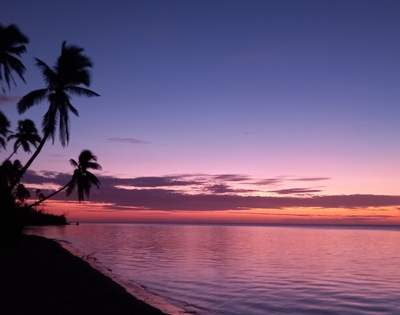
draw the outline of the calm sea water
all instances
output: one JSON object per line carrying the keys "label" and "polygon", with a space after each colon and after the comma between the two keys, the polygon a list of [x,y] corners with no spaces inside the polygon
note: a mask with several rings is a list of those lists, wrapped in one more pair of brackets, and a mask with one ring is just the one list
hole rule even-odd
{"label": "calm sea water", "polygon": [[120,278],[142,284],[150,291],[167,298],[170,302],[200,314],[325,314],[400,314],[400,231],[387,229],[377,229],[274,227],[166,225],[82,224],[77,226],[39,228],[35,233],[71,242],[80,251],[93,256],[103,265],[109,268]]}

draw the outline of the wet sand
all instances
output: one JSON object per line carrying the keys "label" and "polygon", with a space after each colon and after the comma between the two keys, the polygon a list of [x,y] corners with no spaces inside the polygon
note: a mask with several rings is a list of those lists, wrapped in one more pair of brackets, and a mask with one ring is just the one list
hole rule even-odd
{"label": "wet sand", "polygon": [[114,314],[118,315],[133,314],[144,315],[149,314],[160,315],[164,313],[130,295],[123,287],[93,268],[86,262],[71,254],[54,241],[41,237],[30,235],[24,237],[13,247],[1,248],[0,265],[0,294],[1,300],[0,313],[9,315],[20,314],[62,315],[67,314]]}

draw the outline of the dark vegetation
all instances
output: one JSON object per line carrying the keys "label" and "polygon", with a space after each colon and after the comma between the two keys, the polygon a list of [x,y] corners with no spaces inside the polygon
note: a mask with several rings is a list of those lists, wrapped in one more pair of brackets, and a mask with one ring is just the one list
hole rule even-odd
{"label": "dark vegetation", "polygon": [[[14,241],[19,238],[24,227],[28,225],[58,225],[67,224],[66,216],[47,213],[37,209],[43,202],[63,191],[68,195],[76,191],[78,200],[82,201],[89,196],[92,186],[100,187],[99,179],[89,170],[100,170],[101,166],[97,162],[97,158],[90,150],[83,150],[77,160],[71,159],[70,162],[74,170],[70,180],[57,190],[45,195],[39,190],[33,191],[24,185],[24,176],[38,157],[45,145],[50,140],[54,144],[57,133],[62,146],[68,145],[70,139],[69,122],[71,113],[76,116],[80,115],[72,102],[72,97],[94,97],[99,95],[90,89],[90,71],[92,63],[89,57],[84,54],[83,48],[62,42],[60,54],[54,65],[50,66],[39,58],[35,58],[35,63],[42,75],[45,87],[29,92],[16,103],[19,114],[26,113],[32,106],[45,102],[49,105],[43,116],[41,132],[36,128],[34,121],[27,119],[19,120],[15,132],[10,131],[11,124],[7,117],[0,110],[0,150],[8,150],[9,154],[0,166],[0,241],[4,242]],[[16,25],[0,26],[0,96],[6,96],[17,83],[17,77],[25,83],[24,75],[26,68],[20,58],[26,51],[29,40]],[[29,157],[25,163],[13,158],[19,151],[23,151]]]}
{"label": "dark vegetation", "polygon": [[[0,164],[0,243],[2,254],[0,261],[0,290],[2,314],[111,314],[162,314],[161,312],[130,295],[127,291],[107,277],[94,269],[87,263],[69,253],[54,241],[39,237],[21,233],[26,225],[62,225],[67,224],[66,216],[47,213],[37,209],[42,203],[61,192],[69,195],[76,191],[78,200],[84,200],[89,196],[92,186],[100,187],[99,179],[90,171],[101,169],[96,157],[90,150],[83,150],[77,159],[70,159],[73,171],[69,180],[58,189],[45,194],[41,190],[32,191],[31,187],[24,184],[24,177],[50,139],[53,144],[57,133],[62,146],[66,146],[70,140],[69,125],[69,114],[78,115],[78,111],[72,103],[72,96],[85,97],[99,96],[89,89],[91,61],[83,52],[82,48],[63,42],[61,48],[60,54],[52,68],[36,57],[36,64],[42,74],[44,86],[25,95],[17,103],[18,113],[24,113],[39,103],[45,102],[49,105],[43,116],[41,133],[31,119],[19,120],[15,132],[10,131],[11,124],[5,115],[0,111],[0,150],[7,150],[6,157]],[[19,58],[25,52],[29,39],[14,25],[0,26],[0,97],[6,98],[7,94],[16,83],[16,77],[24,81],[25,67]],[[28,157],[24,163],[14,158],[19,151],[23,151]]]}
{"label": "dark vegetation", "polygon": [[130,295],[125,289],[104,275],[94,269],[90,265],[79,258],[71,254],[54,241],[33,235],[22,235],[15,246],[2,249],[2,255],[0,261],[0,274],[1,282],[0,286],[1,306],[2,314],[7,315],[37,314],[46,315],[87,314],[106,315],[114,314],[121,315],[135,314],[142,315],[150,314],[159,315],[164,313]]}

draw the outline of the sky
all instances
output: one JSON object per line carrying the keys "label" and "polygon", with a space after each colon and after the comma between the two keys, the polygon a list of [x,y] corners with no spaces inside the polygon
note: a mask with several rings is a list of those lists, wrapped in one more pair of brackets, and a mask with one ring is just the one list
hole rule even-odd
{"label": "sky", "polygon": [[[1,15],[1,24],[15,23],[31,38],[27,54],[22,58],[28,69],[26,76],[27,84],[20,83],[0,100],[0,108],[14,123],[23,117],[33,118],[39,126],[47,105],[43,103],[19,117],[14,102],[29,91],[44,86],[33,58],[37,57],[54,65],[63,40],[83,47],[94,63],[91,88],[102,96],[90,99],[75,98],[72,103],[79,109],[80,117],[72,120],[70,145],[64,148],[48,143],[25,180],[32,187],[58,187],[71,171],[68,160],[87,148],[96,154],[103,169],[99,174],[103,183],[102,189],[94,192],[89,203],[78,204],[62,195],[46,205],[46,210],[64,212],[72,219],[102,221],[122,221],[272,223],[399,224],[400,148],[398,144],[400,104],[400,21],[398,17],[400,2],[394,0],[238,1],[60,1],[40,0],[33,2],[15,0],[7,4]],[[28,156],[20,153],[17,157],[24,161]]]}

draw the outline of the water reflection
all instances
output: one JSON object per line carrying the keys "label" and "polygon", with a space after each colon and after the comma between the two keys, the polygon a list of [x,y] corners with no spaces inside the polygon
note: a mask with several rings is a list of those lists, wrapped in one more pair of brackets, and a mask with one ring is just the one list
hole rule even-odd
{"label": "water reflection", "polygon": [[144,285],[151,291],[164,296],[181,305],[190,305],[190,309],[203,314],[400,314],[400,254],[399,250],[400,232],[395,230],[309,228],[216,226],[94,224],[83,224],[79,226],[41,228],[40,233],[52,237],[68,240],[81,251],[93,254],[101,263],[110,268],[121,278],[135,280]]}

